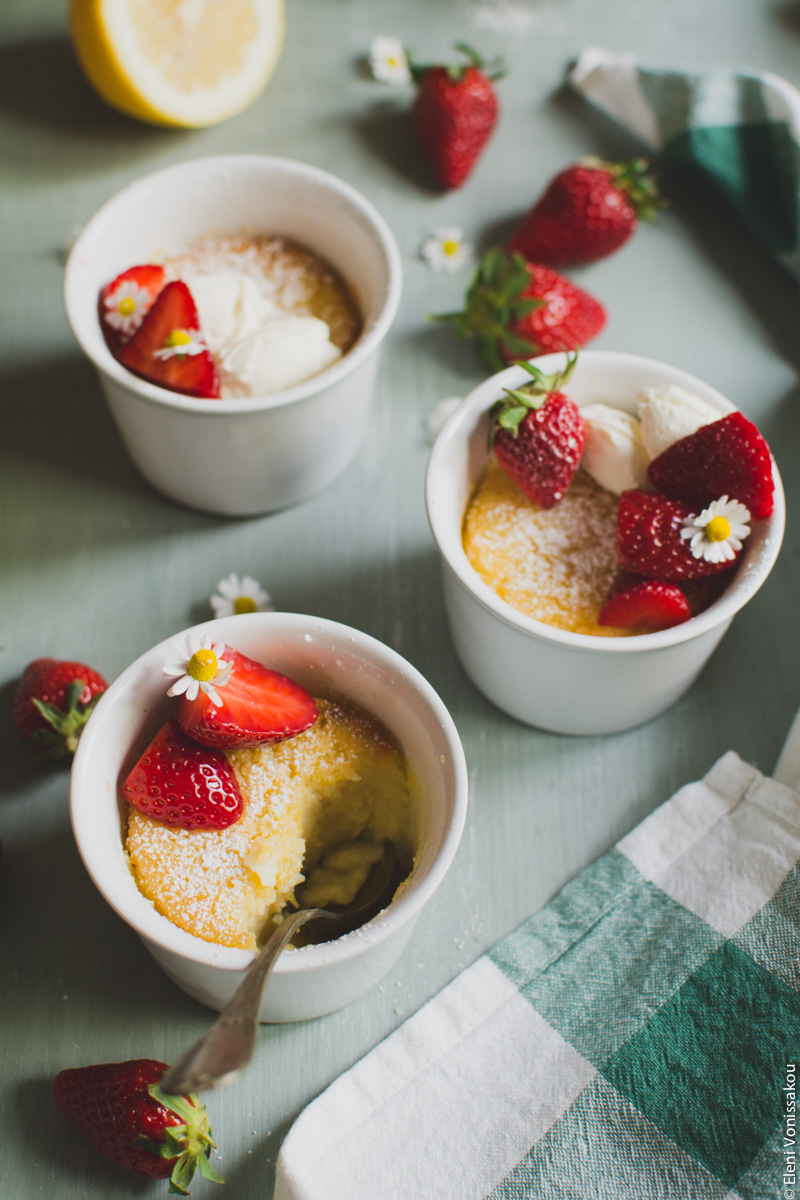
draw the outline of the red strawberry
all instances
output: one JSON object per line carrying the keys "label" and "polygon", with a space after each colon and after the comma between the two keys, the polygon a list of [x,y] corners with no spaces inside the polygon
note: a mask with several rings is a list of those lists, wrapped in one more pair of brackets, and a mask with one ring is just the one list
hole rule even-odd
{"label": "red strawberry", "polygon": [[188,286],[180,280],[165,285],[138,330],[119,352],[118,360],[131,371],[164,388],[202,398],[219,398],[220,392],[215,364],[201,336],[197,309]]}
{"label": "red strawberry", "polygon": [[491,64],[488,71],[482,59],[468,46],[459,43],[456,48],[468,57],[468,64],[456,66],[422,66],[410,63],[412,74],[419,87],[412,110],[413,127],[438,183],[445,190],[459,187],[471,172],[490,137],[498,118],[499,106],[493,83],[505,73],[499,59]]}
{"label": "red strawberry", "polygon": [[95,670],[79,662],[40,658],[29,663],[18,682],[13,699],[13,720],[20,734],[50,758],[66,757],[73,754],[83,729],[97,702],[108,686],[105,679]]}
{"label": "red strawberry", "polygon": [[577,349],[599,333],[606,321],[605,309],[594,297],[551,269],[528,262],[519,254],[509,255],[499,247],[486,252],[467,292],[464,312],[439,315],[433,319],[449,322],[459,337],[476,337],[476,347],[482,362],[491,370],[498,370],[515,359],[556,351]]}
{"label": "red strawberry", "polygon": [[506,398],[496,402],[491,411],[490,442],[499,464],[530,500],[544,508],[550,508],[562,498],[579,464],[585,443],[585,427],[580,411],[573,401],[559,390],[571,374],[576,359],[574,355],[560,374],[546,376],[533,364],[519,363],[533,378],[533,382],[518,390],[506,390]]}
{"label": "red strawberry", "polygon": [[748,508],[754,521],[766,518],[772,513],[774,486],[770,453],[766,442],[755,426],[740,412],[736,411],[699,429],[669,446],[648,465],[648,476],[654,485],[667,494],[704,507],[724,494],[733,497]]}
{"label": "red strawberry", "polygon": [[654,579],[645,579],[622,571],[613,582],[602,608],[598,620],[599,624],[650,632],[666,629],[690,619],[692,613],[686,597],[676,584]]}
{"label": "red strawberry", "polygon": [[617,556],[621,567],[639,575],[673,582],[696,578],[732,569],[742,550],[734,551],[732,560],[718,562],[710,561],[703,557],[695,558],[690,548],[689,540],[681,537],[684,519],[697,515],[697,509],[679,500],[638,489],[623,491],[619,501],[617,521]]}
{"label": "red strawberry", "polygon": [[171,720],[160,729],[120,788],[123,798],[140,812],[166,825],[190,830],[201,829],[224,829],[238,821],[243,809],[243,799],[232,767],[222,751],[198,744],[185,734],[176,720]]}
{"label": "red strawberry", "polygon": [[202,687],[191,701],[185,694],[180,697],[178,717],[181,727],[189,736],[206,745],[223,749],[235,747],[241,748],[280,741],[297,734],[315,723],[317,710],[313,697],[300,685],[227,646],[223,661],[233,663],[229,680],[223,685],[214,684],[223,703],[218,707]]}
{"label": "red strawberry", "polygon": [[103,331],[111,348],[115,352],[128,340],[139,327],[164,285],[165,273],[162,266],[148,264],[132,267],[118,275],[101,293],[99,308]]}
{"label": "red strawberry", "polygon": [[655,182],[647,172],[649,164],[643,158],[624,163],[605,163],[595,158],[587,158],[563,171],[551,181],[544,193],[514,231],[507,244],[508,251],[519,251],[526,259],[555,267],[590,262],[610,254],[622,246],[633,233],[639,217],[653,221],[660,203]]}
{"label": "red strawberry", "polygon": [[187,1187],[198,1167],[205,1178],[215,1182],[224,1182],[208,1160],[209,1149],[214,1146],[207,1114],[197,1095],[168,1096],[159,1089],[158,1082],[168,1068],[164,1063],[149,1059],[138,1059],[120,1063],[101,1064],[60,1071],[53,1083],[53,1096],[60,1111],[81,1135],[106,1159],[136,1177],[153,1180],[171,1177],[170,1192],[188,1195]]}

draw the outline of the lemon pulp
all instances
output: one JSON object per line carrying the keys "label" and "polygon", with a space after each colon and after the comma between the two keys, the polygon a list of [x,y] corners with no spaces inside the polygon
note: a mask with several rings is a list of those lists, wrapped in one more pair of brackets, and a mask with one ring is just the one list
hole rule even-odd
{"label": "lemon pulp", "polygon": [[243,110],[256,98],[271,77],[282,50],[285,26],[284,0],[70,0],[70,29],[78,58],[90,82],[108,103],[128,114],[153,124],[188,127],[213,125]]}

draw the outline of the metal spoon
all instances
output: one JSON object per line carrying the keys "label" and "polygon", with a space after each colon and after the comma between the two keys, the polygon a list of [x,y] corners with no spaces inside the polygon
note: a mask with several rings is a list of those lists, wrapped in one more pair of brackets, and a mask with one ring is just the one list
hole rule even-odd
{"label": "metal spoon", "polygon": [[300,926],[307,922],[320,920],[320,929],[314,931],[313,941],[327,941],[358,928],[372,918],[386,906],[398,884],[393,850],[387,845],[381,859],[374,864],[359,892],[350,905],[327,908],[301,908],[290,914],[277,926],[253,961],[240,985],[209,1030],[185,1052],[178,1062],[165,1073],[160,1081],[160,1088],[169,1095],[181,1095],[232,1083],[251,1061],[255,1050],[260,1004],[264,988],[278,956]]}

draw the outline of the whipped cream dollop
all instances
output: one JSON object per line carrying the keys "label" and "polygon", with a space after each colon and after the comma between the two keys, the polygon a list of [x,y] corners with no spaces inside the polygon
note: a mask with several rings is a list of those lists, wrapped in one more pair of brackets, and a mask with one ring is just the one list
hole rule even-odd
{"label": "whipped cream dollop", "polygon": [[702,426],[720,419],[722,414],[702,399],[678,386],[643,388],[637,399],[639,413],[641,420],[643,444],[650,458],[655,458],[664,450],[678,440],[693,433]]}
{"label": "whipped cream dollop", "polygon": [[581,411],[585,426],[586,440],[581,465],[601,486],[616,494],[628,489],[642,487],[647,479],[648,454],[642,438],[642,422],[635,416],[601,402],[584,406]]}
{"label": "whipped cream dollop", "polygon": [[201,329],[207,344],[221,369],[222,394],[267,395],[293,386],[317,375],[341,357],[341,350],[331,342],[328,324],[316,317],[288,312],[262,293],[252,277],[229,270],[212,272],[185,273],[181,276],[191,292],[197,306]]}

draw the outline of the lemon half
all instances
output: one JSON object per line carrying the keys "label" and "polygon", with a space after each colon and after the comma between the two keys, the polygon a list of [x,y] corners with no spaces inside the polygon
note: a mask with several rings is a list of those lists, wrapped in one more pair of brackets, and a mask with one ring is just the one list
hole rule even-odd
{"label": "lemon half", "polygon": [[276,67],[283,44],[285,24],[284,0],[70,0],[70,27],[78,58],[90,82],[108,103],[125,113],[154,124],[185,127],[208,126],[222,121],[245,109],[263,89]]}

